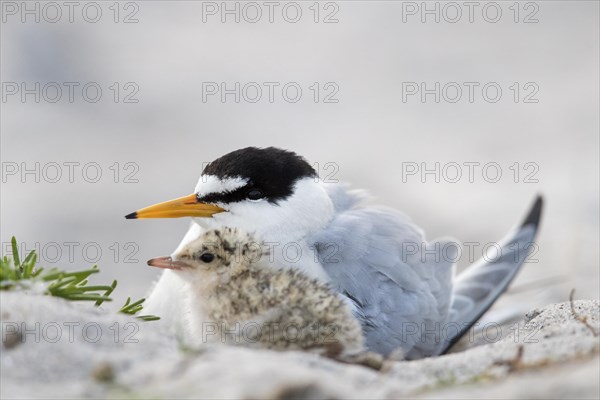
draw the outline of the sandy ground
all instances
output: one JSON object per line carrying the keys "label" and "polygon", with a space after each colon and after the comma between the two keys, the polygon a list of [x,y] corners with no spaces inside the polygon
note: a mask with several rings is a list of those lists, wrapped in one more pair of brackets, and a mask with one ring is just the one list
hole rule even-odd
{"label": "sandy ground", "polygon": [[550,398],[598,398],[600,388],[598,378],[600,340],[597,335],[600,328],[598,301],[574,301],[575,315],[568,303],[556,304],[529,312],[518,328],[500,340],[446,356],[409,362],[385,361],[380,372],[361,366],[343,364],[311,354],[296,352],[281,353],[269,351],[217,345],[191,351],[179,349],[177,343],[148,323],[68,303],[58,299],[14,293],[2,293],[1,306],[3,345],[0,358],[1,374],[1,394],[3,399],[32,398],[264,398],[272,399],[295,398],[501,398],[505,399]]}

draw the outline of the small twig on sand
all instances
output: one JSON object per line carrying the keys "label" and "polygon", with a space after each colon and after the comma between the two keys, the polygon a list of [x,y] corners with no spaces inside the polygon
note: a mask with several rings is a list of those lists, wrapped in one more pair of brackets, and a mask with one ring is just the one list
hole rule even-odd
{"label": "small twig on sand", "polygon": [[524,346],[519,344],[516,355],[512,359],[506,360],[500,360],[493,363],[496,365],[504,366],[502,365],[508,366],[508,372],[512,372],[523,368],[523,364],[522,362],[524,351]]}
{"label": "small twig on sand", "polygon": [[588,316],[583,316],[576,312],[574,304],[574,297],[575,289],[573,288],[570,293],[570,296],[569,296],[571,311],[575,319],[585,325],[592,333],[594,337],[598,337],[600,335],[599,334],[593,326],[588,322],[587,317]]}

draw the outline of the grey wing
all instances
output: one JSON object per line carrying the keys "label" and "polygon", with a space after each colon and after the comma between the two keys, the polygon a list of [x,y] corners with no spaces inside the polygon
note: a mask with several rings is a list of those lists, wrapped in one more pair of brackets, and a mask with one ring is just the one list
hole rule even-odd
{"label": "grey wing", "polygon": [[325,270],[331,278],[331,285],[338,291],[351,299],[355,306],[355,314],[362,323],[368,349],[386,355],[400,347],[408,359],[437,354],[442,343],[438,334],[422,335],[423,331],[434,332],[437,326],[446,321],[450,302],[453,270],[451,262],[440,254],[447,244],[443,242],[426,243],[422,232],[412,224],[406,216],[393,210],[384,208],[352,208],[336,207],[337,214],[331,224],[324,230],[314,235],[311,241]]}
{"label": "grey wing", "polygon": [[538,196],[522,224],[512,232],[508,234],[500,244],[499,256],[492,261],[483,259],[470,266],[454,280],[453,299],[451,304],[448,323],[456,328],[453,335],[448,335],[446,342],[441,350],[442,353],[449,349],[491,306],[506,289],[530,254],[537,247],[534,241],[539,225],[543,204],[542,198]]}

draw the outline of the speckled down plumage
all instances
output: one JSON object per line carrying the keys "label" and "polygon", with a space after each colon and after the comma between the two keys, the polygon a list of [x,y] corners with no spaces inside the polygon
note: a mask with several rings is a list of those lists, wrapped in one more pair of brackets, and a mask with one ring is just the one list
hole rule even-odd
{"label": "speckled down plumage", "polygon": [[[206,231],[174,256],[191,267],[178,272],[189,286],[188,304],[190,312],[188,319],[191,345],[200,345],[208,340],[213,341],[279,350],[309,350],[321,353],[355,354],[363,350],[363,337],[360,325],[343,299],[323,283],[308,277],[298,270],[278,269],[265,262],[269,255],[252,235],[233,228]],[[200,257],[208,252],[215,257],[211,262],[203,262]]]}

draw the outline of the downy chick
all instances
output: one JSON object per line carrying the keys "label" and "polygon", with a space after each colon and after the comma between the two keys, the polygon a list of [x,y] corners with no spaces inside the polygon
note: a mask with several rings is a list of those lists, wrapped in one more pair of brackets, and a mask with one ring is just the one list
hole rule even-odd
{"label": "downy chick", "polygon": [[350,308],[341,297],[329,289],[326,285],[304,275],[297,269],[278,269],[268,263],[269,254],[252,235],[235,228],[226,228],[208,231],[186,245],[170,257],[154,258],[147,265],[175,270],[188,285],[189,337],[193,345],[212,341],[278,350],[306,350],[334,357],[358,354],[364,350],[364,340],[360,324],[354,317]]}

